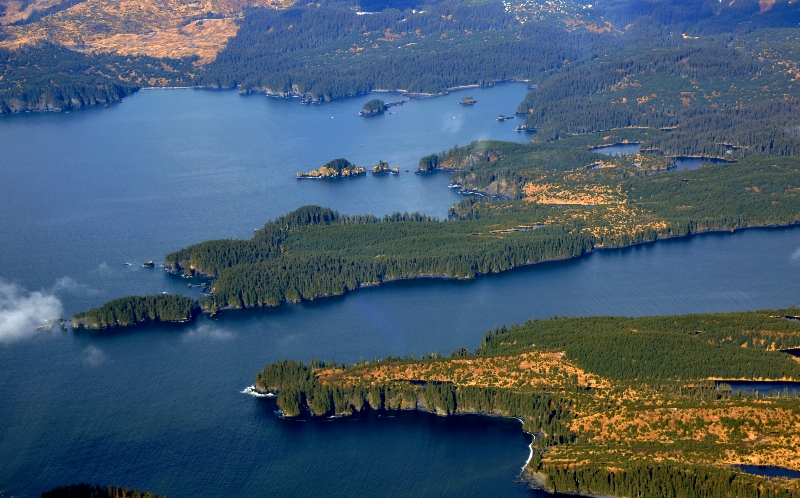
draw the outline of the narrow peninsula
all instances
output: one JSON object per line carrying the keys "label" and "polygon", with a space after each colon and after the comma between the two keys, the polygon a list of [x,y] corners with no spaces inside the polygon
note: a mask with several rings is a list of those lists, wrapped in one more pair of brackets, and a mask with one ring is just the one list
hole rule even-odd
{"label": "narrow peninsula", "polygon": [[75,314],[72,318],[72,325],[74,329],[83,329],[96,330],[122,326],[122,327],[154,321],[183,323],[191,320],[201,311],[197,301],[185,296],[172,294],[158,294],[150,296],[129,296],[111,301],[99,307]]}
{"label": "narrow peninsula", "polygon": [[347,416],[365,410],[422,410],[446,417],[456,414],[483,414],[521,419],[523,430],[533,435],[530,458],[523,468],[523,477],[533,486],[555,492],[594,496],[735,497],[800,498],[800,480],[747,474],[740,466],[773,466],[800,471],[800,454],[795,450],[800,442],[800,396],[776,392],[766,396],[734,391],[723,379],[779,379],[800,383],[800,362],[779,350],[800,345],[800,323],[783,317],[800,315],[800,308],[763,311],[635,318],[613,317],[555,318],[490,330],[474,353],[460,347],[448,357],[433,353],[418,359],[393,357],[350,365],[285,361],[272,364],[255,374],[255,390],[277,396],[277,404],[285,416]]}
{"label": "narrow peninsula", "polygon": [[[389,280],[434,276],[465,279],[544,261],[579,257],[599,248],[611,248],[717,230],[731,231],[747,227],[796,225],[800,219],[800,161],[791,157],[748,156],[736,162],[690,170],[670,170],[668,158],[654,153],[612,157],[589,151],[589,145],[576,138],[552,144],[527,144],[486,141],[423,157],[419,165],[427,170],[447,169],[463,193],[476,192],[483,196],[470,196],[452,207],[446,221],[415,213],[349,216],[320,206],[306,206],[267,223],[248,240],[213,240],[196,244],[167,255],[163,265],[168,272],[210,277],[210,292],[197,305],[215,314],[220,309],[268,306],[341,294]],[[355,167],[342,158],[326,165],[325,172],[353,171]],[[77,320],[85,326],[100,327],[123,322],[112,318],[90,322],[79,313]],[[127,314],[125,324],[165,318],[161,316]],[[190,319],[187,313],[165,319]]]}

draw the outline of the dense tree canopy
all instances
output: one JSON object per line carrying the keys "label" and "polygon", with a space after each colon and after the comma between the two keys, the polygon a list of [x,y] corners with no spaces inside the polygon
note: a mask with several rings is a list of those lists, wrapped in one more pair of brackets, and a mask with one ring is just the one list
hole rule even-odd
{"label": "dense tree canopy", "polygon": [[28,46],[15,50],[0,48],[0,114],[29,110],[63,110],[116,101],[144,86],[150,86],[150,81],[161,81],[171,85],[182,86],[191,85],[195,82],[191,60],[165,60],[142,56],[126,57],[107,54],[86,54],[50,44],[43,43],[35,46]]}
{"label": "dense tree canopy", "polygon": [[193,318],[199,311],[198,305],[193,299],[179,295],[158,294],[153,296],[129,296],[111,301],[100,307],[76,314],[72,318],[73,327],[77,328],[98,329],[119,326],[127,326],[151,321],[174,322],[184,322]]}

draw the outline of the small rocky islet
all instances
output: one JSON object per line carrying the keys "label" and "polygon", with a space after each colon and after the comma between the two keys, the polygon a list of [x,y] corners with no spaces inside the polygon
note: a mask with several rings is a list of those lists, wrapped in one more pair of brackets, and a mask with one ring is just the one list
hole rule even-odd
{"label": "small rocky islet", "polygon": [[315,179],[326,178],[334,178],[353,177],[366,175],[366,168],[357,166],[346,159],[340,158],[330,161],[319,168],[306,173],[298,172],[296,175],[298,179],[311,178]]}

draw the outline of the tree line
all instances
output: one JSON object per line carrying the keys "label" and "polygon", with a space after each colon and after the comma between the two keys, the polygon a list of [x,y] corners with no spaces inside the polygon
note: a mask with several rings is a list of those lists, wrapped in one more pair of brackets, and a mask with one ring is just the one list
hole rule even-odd
{"label": "tree line", "polygon": [[[431,3],[395,2],[373,15],[357,16],[350,2],[331,1],[279,10],[249,7],[239,21],[238,32],[212,62],[199,68],[189,59],[179,60],[81,53],[44,43],[14,51],[0,50],[0,61],[6,60],[6,73],[0,81],[0,113],[33,108],[60,110],[118,100],[140,86],[159,85],[206,86],[278,93],[303,93],[318,101],[382,89],[403,89],[413,92],[437,93],[453,87],[470,84],[490,85],[508,78],[533,79],[545,92],[559,85],[570,89],[584,79],[601,77],[591,61],[624,59],[639,51],[644,62],[654,49],[703,46],[706,53],[698,56],[701,60],[726,46],[731,39],[753,30],[796,26],[799,19],[795,8],[778,1],[768,12],[760,12],[758,0],[747,0],[724,6],[705,0],[699,5],[688,0],[631,4],[628,0],[606,2],[580,14],[586,22],[604,24],[607,19],[624,28],[598,34],[585,29],[568,29],[558,21],[519,23],[500,1],[472,3],[449,0]],[[548,107],[552,116],[567,110],[562,129],[548,129],[548,122],[536,119],[548,138],[557,132],[560,136],[579,128],[603,129],[607,125],[676,121],[667,111],[653,111],[644,119],[636,109],[615,106],[612,113],[602,99],[587,98],[587,109],[577,110],[571,100]],[[736,114],[721,108],[710,114],[688,115],[678,108],[681,125],[675,144],[663,143],[671,149],[685,148],[695,132],[703,131],[701,143],[712,137],[708,130],[726,130],[726,119],[736,123]],[[32,15],[25,23],[75,4],[81,0],[67,0]],[[773,132],[778,120],[769,118],[769,109],[753,108],[749,119],[766,119]],[[768,100],[763,95],[755,94],[739,103],[749,109],[751,103]],[[677,33],[705,35],[702,41],[685,40]],[[780,143],[770,148],[777,154],[796,147]],[[742,139],[747,135],[741,126],[726,134]],[[769,143],[763,133],[744,145]],[[791,116],[791,109],[779,109],[781,116]],[[700,145],[691,145],[690,150],[697,152]],[[718,120],[712,127],[704,121]],[[751,58],[759,68],[765,65]]]}
{"label": "tree line", "polygon": [[157,495],[153,493],[140,491],[133,489],[114,486],[106,486],[92,485],[85,483],[80,483],[66,486],[58,487],[42,493],[42,498],[165,498],[161,495]]}

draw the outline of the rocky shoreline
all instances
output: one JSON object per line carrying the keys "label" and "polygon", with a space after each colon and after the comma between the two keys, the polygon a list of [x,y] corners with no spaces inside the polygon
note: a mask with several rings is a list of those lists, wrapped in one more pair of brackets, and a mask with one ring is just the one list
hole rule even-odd
{"label": "rocky shoreline", "polygon": [[11,99],[5,100],[5,107],[0,106],[0,116],[5,115],[38,112],[68,112],[75,110],[103,105],[107,108],[109,104],[121,102],[124,97],[136,92],[134,89],[133,91],[126,93],[120,98],[99,99],[91,102],[83,102],[77,99],[72,99],[67,105],[61,106],[56,106],[43,100],[40,100],[33,104],[17,99]]}

